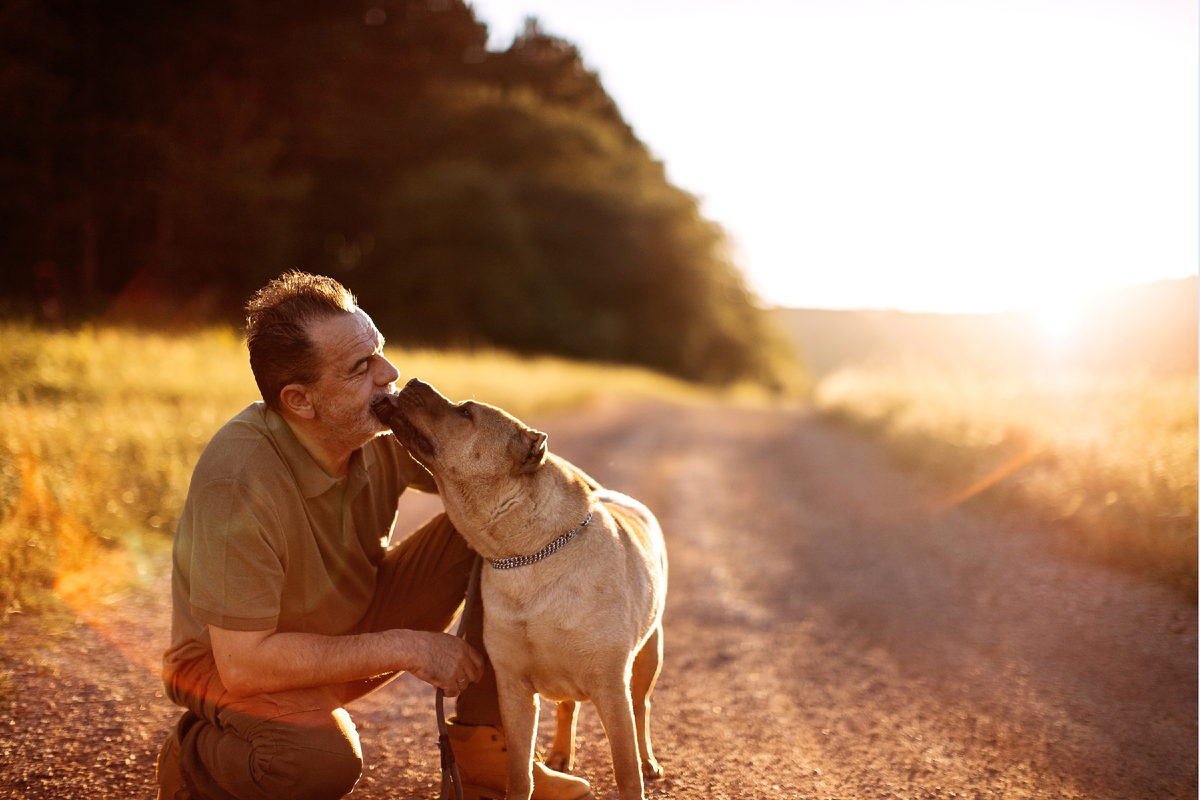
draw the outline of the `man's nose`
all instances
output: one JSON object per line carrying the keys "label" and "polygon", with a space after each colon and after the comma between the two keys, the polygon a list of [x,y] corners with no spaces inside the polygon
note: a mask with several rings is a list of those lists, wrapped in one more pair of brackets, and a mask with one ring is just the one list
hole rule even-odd
{"label": "man's nose", "polygon": [[382,385],[395,382],[400,376],[399,370],[385,357],[381,357],[381,361],[384,366],[381,370],[379,377],[379,383]]}

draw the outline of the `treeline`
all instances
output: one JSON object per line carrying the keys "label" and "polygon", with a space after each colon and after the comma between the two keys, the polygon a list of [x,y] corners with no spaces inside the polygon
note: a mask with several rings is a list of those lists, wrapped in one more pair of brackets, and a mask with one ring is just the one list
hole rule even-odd
{"label": "treeline", "polygon": [[719,383],[745,378],[773,381],[784,347],[730,262],[721,228],[701,216],[696,199],[672,185],[572,45],[530,24],[506,52],[488,52],[486,27],[461,0],[184,1],[6,0],[0,9],[0,287],[11,302],[38,299],[43,317],[78,318],[104,311],[130,316],[235,317],[247,294],[284,270],[296,268],[333,275],[353,289],[390,340],[421,345],[504,348],[645,365],[691,379]]}

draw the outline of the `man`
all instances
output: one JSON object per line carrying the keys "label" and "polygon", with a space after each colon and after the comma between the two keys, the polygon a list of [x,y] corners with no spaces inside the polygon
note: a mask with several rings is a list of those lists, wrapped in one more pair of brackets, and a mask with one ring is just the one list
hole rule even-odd
{"label": "man", "polygon": [[[465,595],[474,555],[442,514],[397,545],[387,547],[400,495],[408,487],[436,493],[432,479],[370,413],[371,402],[393,389],[399,373],[383,354],[383,338],[346,288],[328,278],[292,272],[262,288],[247,305],[247,338],[251,367],[263,398],[237,415],[214,436],[196,466],[174,544],[172,644],[164,656],[164,680],[169,699],[186,710],[158,757],[159,799],[339,798],[351,791],[363,770],[358,735],[344,706],[406,670],[458,700],[450,736],[468,797],[502,797],[507,773],[495,680],[482,645],[482,608],[473,608],[466,642],[444,632]],[[587,782],[537,766],[534,797],[543,800],[578,800],[592,796]]]}

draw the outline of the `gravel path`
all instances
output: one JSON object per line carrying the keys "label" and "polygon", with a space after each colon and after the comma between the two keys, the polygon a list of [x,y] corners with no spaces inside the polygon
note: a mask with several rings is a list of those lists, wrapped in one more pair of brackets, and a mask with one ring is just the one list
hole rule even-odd
{"label": "gravel path", "polygon": [[[798,411],[613,404],[531,422],[550,434],[550,447],[613,488],[635,495],[656,511],[666,532],[671,562],[664,668],[654,699],[655,749],[667,777],[648,787],[648,796],[668,798],[1157,798],[1197,798],[1197,609],[1157,587],[1108,571],[1055,559],[1038,529],[955,510],[936,512],[927,486],[891,468],[874,445]],[[170,626],[165,576],[157,576],[154,593],[120,598],[71,622],[9,618],[0,631],[0,798],[154,798],[154,755],[178,713],[161,697],[156,666]],[[350,708],[362,735],[367,769],[354,798],[436,798],[438,781],[432,689],[407,676]],[[577,772],[592,781],[598,798],[615,798],[607,745],[592,708],[583,707]],[[437,506],[406,499],[401,526],[414,527]]]}

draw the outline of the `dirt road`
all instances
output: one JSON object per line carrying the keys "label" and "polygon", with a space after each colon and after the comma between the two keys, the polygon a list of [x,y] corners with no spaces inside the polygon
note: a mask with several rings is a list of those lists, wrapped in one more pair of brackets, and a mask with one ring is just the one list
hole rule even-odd
{"label": "dirt road", "polygon": [[[614,404],[533,422],[550,434],[550,447],[612,487],[635,495],[658,513],[667,535],[671,564],[664,667],[652,710],[655,746],[667,778],[649,787],[648,796],[682,798],[934,798],[967,797],[1164,798],[1197,797],[1197,610],[1163,590],[1124,576],[1054,558],[1037,528],[981,518],[960,509],[933,512],[929,488],[891,468],[875,446],[799,411]],[[7,708],[0,707],[0,798],[152,798],[154,756],[177,712],[162,699],[154,669],[170,623],[165,603],[136,596],[118,600],[86,624],[32,636],[38,626],[16,618],[0,629]],[[431,689],[406,676],[351,709],[361,731],[367,768],[354,798],[436,797],[438,776]],[[600,798],[615,798],[604,735],[589,705],[580,721],[580,773],[591,780]],[[401,524],[413,525],[432,509],[412,502]]]}

